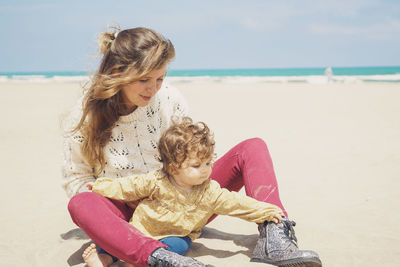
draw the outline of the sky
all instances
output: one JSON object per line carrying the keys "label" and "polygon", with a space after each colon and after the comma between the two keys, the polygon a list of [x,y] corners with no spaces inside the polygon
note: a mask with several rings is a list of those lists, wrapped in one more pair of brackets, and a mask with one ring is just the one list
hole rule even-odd
{"label": "sky", "polygon": [[97,52],[97,35],[107,29],[107,25],[118,23],[123,29],[141,26],[152,28],[172,41],[176,49],[176,57],[171,64],[170,69],[272,68],[374,66],[400,66],[400,0],[279,0],[275,1],[263,0],[204,0],[200,1],[184,0],[115,0],[111,1],[91,0],[0,0],[0,72],[69,71],[87,71],[95,69],[99,60],[96,56]]}

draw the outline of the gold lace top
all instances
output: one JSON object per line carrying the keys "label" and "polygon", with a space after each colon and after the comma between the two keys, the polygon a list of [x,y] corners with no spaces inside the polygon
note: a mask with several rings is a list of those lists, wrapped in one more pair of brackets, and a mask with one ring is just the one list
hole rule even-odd
{"label": "gold lace top", "polygon": [[130,222],[133,226],[147,236],[157,239],[161,239],[170,236],[188,236],[193,240],[200,236],[202,227],[204,227],[208,220],[213,214],[228,215],[241,218],[251,222],[261,223],[265,221],[271,220],[273,216],[281,212],[280,208],[274,205],[267,203],[258,201],[250,197],[235,192],[231,192],[226,189],[222,189],[216,181],[208,180],[202,184],[194,187],[188,191],[179,188],[173,185],[165,174],[159,171],[141,175],[136,175],[117,179],[103,178],[97,179],[93,187],[92,191],[109,198],[127,201],[134,201],[139,199],[143,199],[134,212]]}

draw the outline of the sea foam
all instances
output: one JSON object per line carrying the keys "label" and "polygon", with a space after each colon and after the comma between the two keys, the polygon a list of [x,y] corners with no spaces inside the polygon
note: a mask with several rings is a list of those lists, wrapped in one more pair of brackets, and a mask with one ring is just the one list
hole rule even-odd
{"label": "sea foam", "polygon": [[[252,69],[212,70],[170,70],[167,75],[167,80],[171,82],[187,83],[198,82],[237,83],[301,83],[316,84],[339,83],[385,82],[400,82],[400,67],[361,67],[357,68],[327,68],[331,71],[328,73],[323,68],[309,69],[305,68],[293,69]],[[37,72],[35,73],[0,73],[0,82],[33,83],[65,82],[78,83],[88,82],[90,79],[87,72]]]}

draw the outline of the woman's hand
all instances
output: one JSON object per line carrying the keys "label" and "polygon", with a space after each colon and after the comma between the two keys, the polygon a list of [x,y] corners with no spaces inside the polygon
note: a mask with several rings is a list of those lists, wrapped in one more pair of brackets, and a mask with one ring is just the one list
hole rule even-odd
{"label": "woman's hand", "polygon": [[91,191],[92,191],[92,190],[94,183],[88,183],[87,185],[86,183],[86,188]]}

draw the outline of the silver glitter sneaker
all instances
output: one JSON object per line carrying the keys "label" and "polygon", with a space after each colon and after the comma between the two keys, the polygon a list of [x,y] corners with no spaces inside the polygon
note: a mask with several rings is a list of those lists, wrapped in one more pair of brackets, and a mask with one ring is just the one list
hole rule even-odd
{"label": "silver glitter sneaker", "polygon": [[190,257],[186,257],[178,254],[174,252],[168,250],[164,248],[158,248],[149,256],[148,261],[148,267],[215,267],[211,265],[206,265]]}
{"label": "silver glitter sneaker", "polygon": [[295,226],[295,222],[290,221],[285,217],[281,223],[276,224],[273,222],[265,222],[258,227],[260,235],[253,253],[252,262],[263,262],[277,266],[316,267],[321,267],[322,264],[317,253],[310,250],[299,250],[297,244],[297,239],[294,232],[293,226]]}

